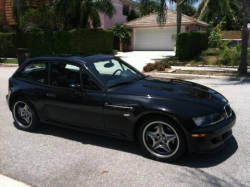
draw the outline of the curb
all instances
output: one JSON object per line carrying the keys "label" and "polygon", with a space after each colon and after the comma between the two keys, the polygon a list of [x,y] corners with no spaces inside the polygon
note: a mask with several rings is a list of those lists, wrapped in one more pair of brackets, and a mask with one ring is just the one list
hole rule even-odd
{"label": "curb", "polygon": [[236,80],[242,81],[242,80],[246,81],[250,81],[250,77],[241,77],[225,76],[216,76],[204,75],[188,74],[178,74],[170,73],[172,74],[168,73],[145,73],[145,75],[148,75],[153,77],[164,78],[180,78],[193,79],[197,79],[201,78],[206,79],[222,79],[226,80],[229,79],[234,80],[238,81]]}
{"label": "curb", "polygon": [[26,184],[21,182],[8,177],[0,174],[0,187],[30,187],[30,186]]}

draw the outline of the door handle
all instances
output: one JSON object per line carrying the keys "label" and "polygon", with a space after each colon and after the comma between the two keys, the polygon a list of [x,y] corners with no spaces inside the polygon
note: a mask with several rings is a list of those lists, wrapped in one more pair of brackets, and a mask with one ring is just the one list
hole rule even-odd
{"label": "door handle", "polygon": [[48,97],[55,98],[56,96],[56,94],[52,93],[47,93],[46,96]]}
{"label": "door handle", "polygon": [[86,95],[85,92],[81,91],[77,91],[76,90],[75,95],[80,96],[85,96]]}

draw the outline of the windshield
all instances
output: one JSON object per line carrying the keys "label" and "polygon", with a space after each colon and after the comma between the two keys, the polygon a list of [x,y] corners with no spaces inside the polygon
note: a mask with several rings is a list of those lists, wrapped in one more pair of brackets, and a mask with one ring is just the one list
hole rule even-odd
{"label": "windshield", "polygon": [[119,61],[116,59],[111,59],[107,60],[101,61],[85,64],[88,68],[102,83],[108,87],[112,87],[124,84],[128,84],[143,78],[143,75],[139,73],[134,69],[129,67],[122,62],[123,61]]}

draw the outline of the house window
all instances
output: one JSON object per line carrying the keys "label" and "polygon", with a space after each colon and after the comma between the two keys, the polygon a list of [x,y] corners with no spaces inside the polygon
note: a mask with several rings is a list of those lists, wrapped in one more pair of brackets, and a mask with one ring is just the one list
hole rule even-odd
{"label": "house window", "polygon": [[129,14],[129,6],[127,5],[123,5],[123,15],[128,16]]}

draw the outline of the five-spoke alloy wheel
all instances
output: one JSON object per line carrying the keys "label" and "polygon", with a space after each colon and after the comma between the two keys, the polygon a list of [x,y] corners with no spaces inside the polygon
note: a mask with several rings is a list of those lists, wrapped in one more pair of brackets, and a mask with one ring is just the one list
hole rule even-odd
{"label": "five-spoke alloy wheel", "polygon": [[172,161],[178,158],[184,153],[185,149],[185,142],[183,134],[180,128],[173,122],[167,119],[163,118],[155,118],[157,119],[146,120],[142,125],[139,132],[139,139],[141,146],[146,153],[155,159],[167,162]]}
{"label": "five-spoke alloy wheel", "polygon": [[13,102],[12,109],[13,116],[15,120],[15,126],[20,129],[28,131],[34,130],[39,124],[39,121],[37,116],[30,102],[25,99],[18,99]]}

